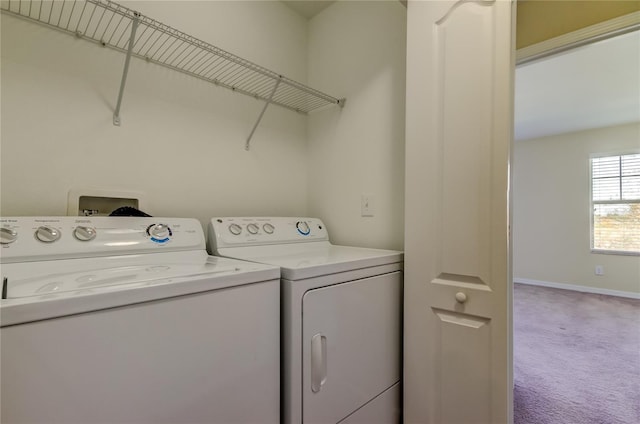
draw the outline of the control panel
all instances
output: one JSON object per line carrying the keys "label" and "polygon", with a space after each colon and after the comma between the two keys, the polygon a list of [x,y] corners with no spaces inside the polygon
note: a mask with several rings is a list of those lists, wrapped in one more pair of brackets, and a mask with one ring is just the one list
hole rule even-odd
{"label": "control panel", "polygon": [[127,217],[0,217],[0,262],[5,263],[13,262],[86,257],[157,252],[158,249],[169,251],[205,249],[204,234],[200,222],[194,219],[180,218]]}
{"label": "control panel", "polygon": [[328,241],[328,233],[322,221],[316,218],[274,217],[220,217],[211,219],[208,228],[208,238],[210,244],[215,244],[216,248],[277,244],[322,241]]}

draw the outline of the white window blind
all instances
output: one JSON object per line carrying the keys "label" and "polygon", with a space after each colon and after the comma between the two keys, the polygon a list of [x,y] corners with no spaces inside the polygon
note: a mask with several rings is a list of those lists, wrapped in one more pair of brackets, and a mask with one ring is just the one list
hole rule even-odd
{"label": "white window blind", "polygon": [[640,253],[640,153],[623,155],[591,158],[592,182],[592,249],[599,250],[629,253]]}

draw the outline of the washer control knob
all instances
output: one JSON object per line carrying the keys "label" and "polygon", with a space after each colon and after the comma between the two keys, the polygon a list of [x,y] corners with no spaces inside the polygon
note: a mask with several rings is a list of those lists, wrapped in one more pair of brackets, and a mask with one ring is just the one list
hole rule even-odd
{"label": "washer control knob", "polygon": [[233,223],[231,224],[230,224],[228,228],[230,232],[234,235],[238,235],[242,232],[242,228],[240,225]]}
{"label": "washer control knob", "polygon": [[59,230],[48,226],[40,226],[35,233],[35,237],[40,241],[47,243],[51,243],[56,241],[61,238],[61,234]]}
{"label": "washer control knob", "polygon": [[73,233],[75,238],[80,241],[89,241],[93,240],[96,236],[96,232],[95,228],[84,226],[79,226],[75,228]]}
{"label": "washer control knob", "polygon": [[254,235],[258,233],[259,229],[258,225],[255,224],[255,223],[251,223],[247,225],[247,229],[249,233],[254,234]]}
{"label": "washer control knob", "polygon": [[17,232],[9,228],[2,227],[1,229],[0,227],[0,244],[8,244],[12,243],[17,240],[18,234]]}
{"label": "washer control knob", "polygon": [[301,235],[305,235],[305,236],[310,234],[310,228],[307,222],[305,221],[299,221],[296,223],[296,227],[298,231]]}
{"label": "washer control knob", "polygon": [[263,229],[265,233],[269,234],[273,234],[275,229],[273,225],[269,223],[265,223],[263,226]]}
{"label": "washer control knob", "polygon": [[156,224],[152,225],[148,228],[148,234],[152,237],[156,239],[166,239],[172,235],[171,229],[168,225],[161,223]]}

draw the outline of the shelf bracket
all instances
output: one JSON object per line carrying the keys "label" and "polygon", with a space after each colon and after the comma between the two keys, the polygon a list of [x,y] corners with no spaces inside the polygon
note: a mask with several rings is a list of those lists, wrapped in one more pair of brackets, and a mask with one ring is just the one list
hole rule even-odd
{"label": "shelf bracket", "polygon": [[281,81],[282,77],[280,76],[277,80],[271,92],[269,97],[265,103],[263,108],[246,141],[245,146],[245,150],[248,151],[250,150],[250,143],[251,139],[265,112],[267,108],[272,101],[274,95]]}
{"label": "shelf bracket", "polygon": [[128,45],[124,67],[120,88],[116,108],[113,117],[113,124],[119,127],[121,123],[120,116],[120,109],[125,86],[129,68],[132,51],[135,41],[135,36],[139,21],[140,13],[138,12],[134,12],[134,17],[132,21],[131,34]]}

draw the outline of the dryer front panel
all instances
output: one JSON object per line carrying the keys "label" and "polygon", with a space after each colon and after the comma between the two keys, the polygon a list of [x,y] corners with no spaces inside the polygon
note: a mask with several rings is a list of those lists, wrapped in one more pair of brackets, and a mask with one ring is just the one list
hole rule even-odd
{"label": "dryer front panel", "polygon": [[348,416],[400,380],[401,372],[402,272],[395,272],[377,276],[310,290],[302,298],[303,332],[303,358],[302,362],[303,388],[303,420],[304,424],[319,423],[336,423]]}

